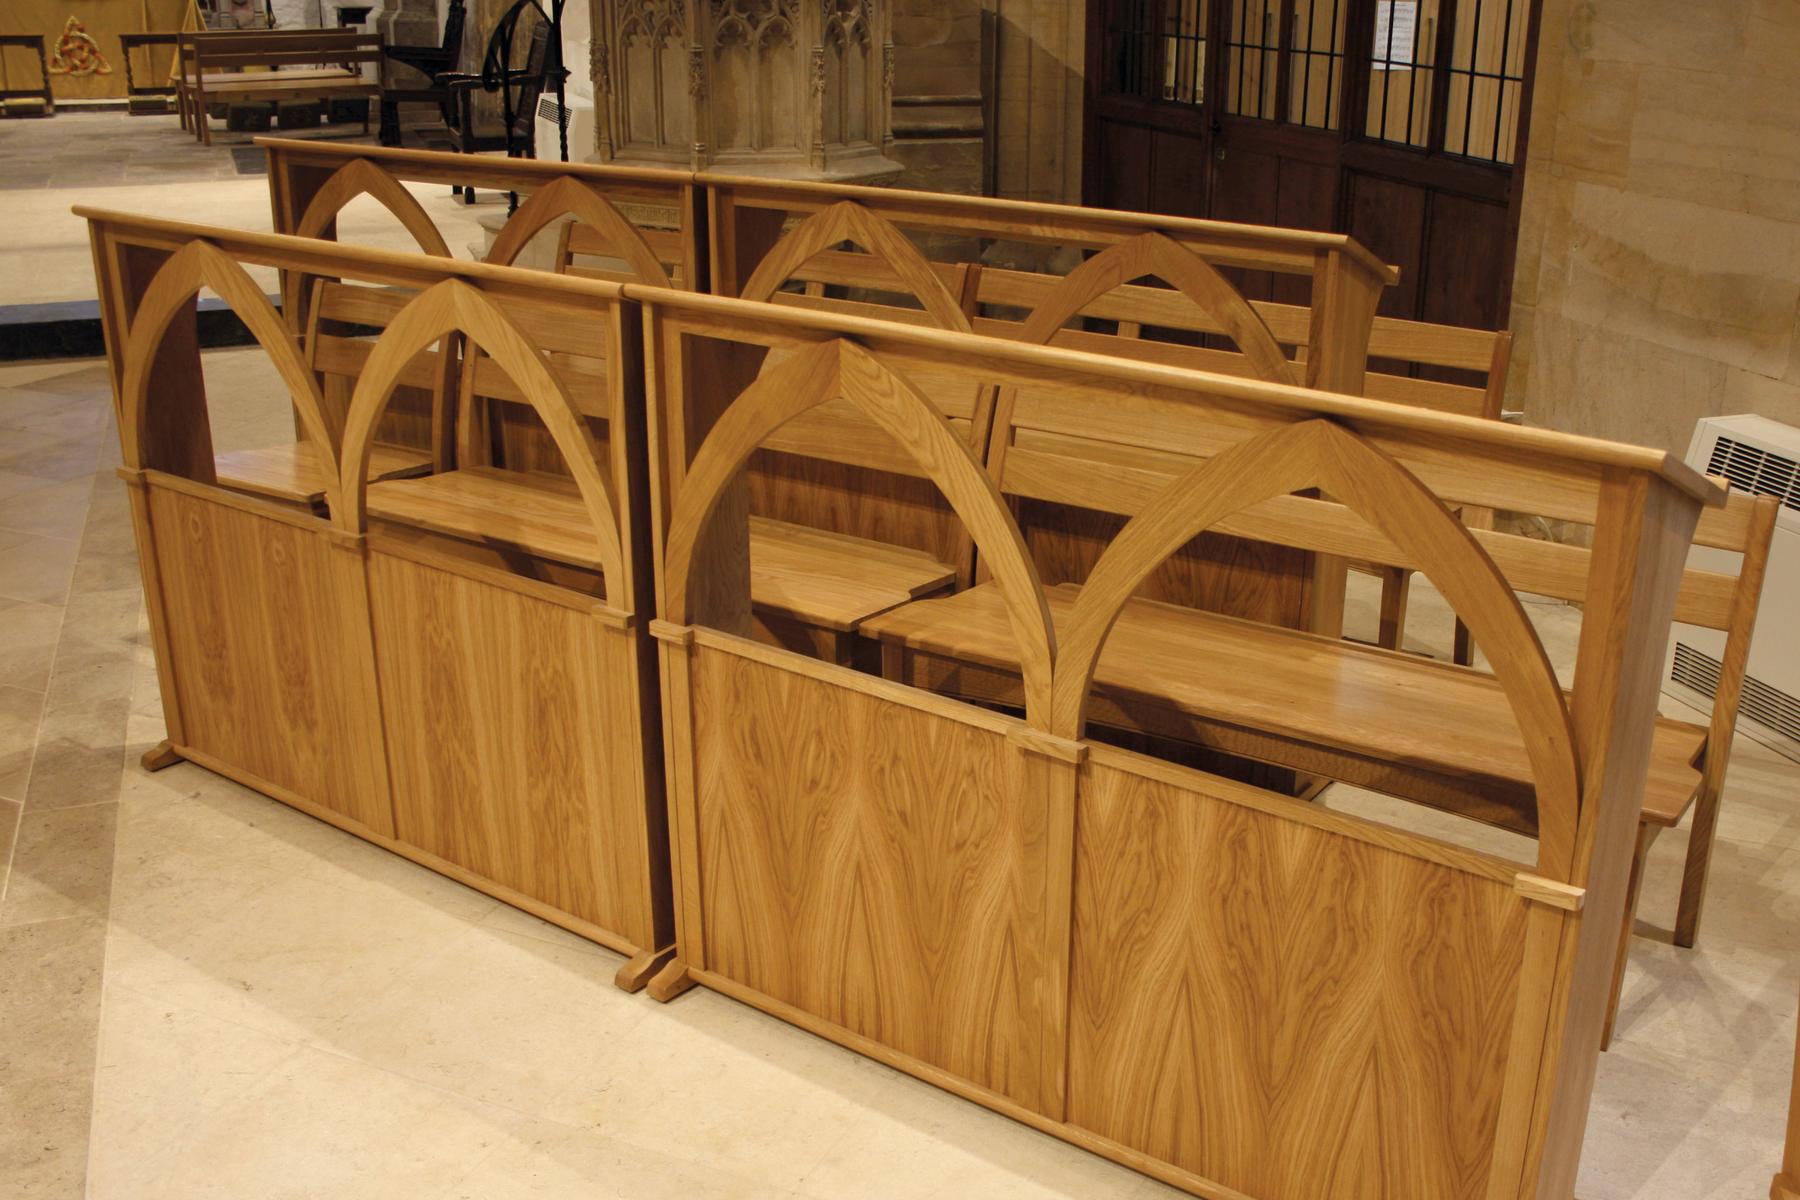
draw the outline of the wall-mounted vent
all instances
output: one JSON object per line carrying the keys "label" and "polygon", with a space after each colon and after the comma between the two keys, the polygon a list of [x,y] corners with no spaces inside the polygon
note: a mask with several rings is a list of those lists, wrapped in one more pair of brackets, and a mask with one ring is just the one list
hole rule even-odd
{"label": "wall-mounted vent", "polygon": [[1753,494],[1777,496],[1785,508],[1800,512],[1800,462],[1776,452],[1722,435],[1714,444],[1706,469],[1706,474],[1726,477],[1734,488]]}
{"label": "wall-mounted vent", "polygon": [[[1766,683],[1752,675],[1745,678],[1739,708],[1740,717],[1754,721],[1779,734],[1800,741],[1800,699]],[[1674,647],[1669,679],[1710,698],[1716,693],[1721,665],[1714,657],[1679,640]]]}

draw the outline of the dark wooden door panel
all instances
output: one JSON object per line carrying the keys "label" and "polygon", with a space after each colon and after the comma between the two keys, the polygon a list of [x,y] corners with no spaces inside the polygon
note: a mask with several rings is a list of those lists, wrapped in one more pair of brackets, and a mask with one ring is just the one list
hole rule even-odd
{"label": "dark wooden door panel", "polygon": [[[1402,281],[1383,296],[1381,313],[1415,319],[1496,329],[1507,322],[1519,200],[1540,0],[1426,0],[1417,6],[1413,45],[1382,47],[1376,72],[1374,37],[1387,0],[1090,0],[1087,128],[1090,141],[1083,189],[1088,203],[1242,222],[1348,232],[1402,271]],[[1251,298],[1306,302],[1311,287],[1305,279],[1230,272]],[[1411,102],[1396,121],[1369,117],[1373,79],[1389,93],[1404,82]],[[1203,52],[1207,69],[1196,76],[1196,55]]]}
{"label": "dark wooden door panel", "polygon": [[1152,211],[1150,185],[1154,173],[1153,148],[1156,135],[1151,129],[1116,121],[1096,122],[1100,135],[1093,149],[1102,157],[1100,206],[1138,211]]}
{"label": "dark wooden door panel", "polygon": [[1204,141],[1182,133],[1158,131],[1153,134],[1154,141],[1149,166],[1151,172],[1149,211],[1181,216],[1203,217],[1207,215],[1208,156]]}
{"label": "dark wooden door panel", "polygon": [[1384,292],[1378,311],[1384,315],[1416,319],[1419,312],[1419,265],[1423,259],[1426,191],[1419,186],[1370,175],[1351,174],[1348,183],[1348,203],[1344,229],[1384,261],[1401,266],[1401,280]]}
{"label": "dark wooden door panel", "polygon": [[1500,306],[1501,289],[1495,283],[1510,276],[1515,240],[1509,227],[1508,209],[1502,205],[1441,192],[1433,195],[1426,230],[1419,316],[1426,321],[1496,328],[1506,324],[1506,315]]}

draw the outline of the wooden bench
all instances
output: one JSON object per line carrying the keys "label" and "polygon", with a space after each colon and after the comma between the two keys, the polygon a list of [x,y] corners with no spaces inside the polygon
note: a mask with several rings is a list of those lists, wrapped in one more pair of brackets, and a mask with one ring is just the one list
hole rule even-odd
{"label": "wooden bench", "polygon": [[[624,285],[644,307],[650,355],[668,363],[705,343],[778,360],[722,397],[713,377],[658,372],[664,511],[659,584],[679,957],[650,984],[658,1000],[700,983],[1198,1195],[1513,1197],[1572,1192],[1655,723],[1656,669],[1679,593],[1719,600],[1734,582],[1681,585],[1682,558],[1700,506],[1724,495],[1669,455],[1322,393],[832,314],[783,311]],[[986,581],[865,620],[907,669],[933,654],[914,618],[957,646],[934,690],[858,672],[755,640],[747,464],[774,432],[819,409],[848,404],[910,456],[969,528]],[[1205,528],[1427,571],[1491,650],[1498,677],[1308,633],[1132,599],[1159,563]],[[1089,726],[1169,704],[1170,692],[1195,709],[1267,695],[1267,709],[1214,721],[1339,763],[1434,779],[1481,796],[1469,773],[1503,781],[1525,759],[1530,787],[1489,801],[1537,831],[1536,848],[1515,862],[1112,746]],[[1008,499],[1033,494],[1134,516],[1076,588],[1046,588]],[[917,372],[995,385],[1018,397],[1002,489],[941,417]],[[1512,588],[1580,590],[1587,614],[1571,693],[1563,692]],[[1444,502],[1479,503],[1592,524],[1593,551],[1463,528]],[[1392,684],[1484,718],[1485,754],[1434,706],[1413,702],[1390,733],[1372,688]],[[1051,455],[1052,438],[1083,432],[1094,453]],[[1154,437],[1150,450],[1107,454],[1120,439]],[[1750,514],[1740,501],[1716,518],[1741,531]],[[1286,701],[1254,676],[1279,672]]]}
{"label": "wooden bench", "polygon": [[[976,332],[1151,362],[1256,378],[1272,377],[1239,349],[1195,344],[1197,334],[1212,340],[1231,333],[1219,317],[1221,306],[1177,289],[1127,284],[1099,293],[1090,288],[1069,296],[1069,283],[1040,273],[988,268],[982,274],[978,297],[984,313],[976,321]],[[1364,373],[1360,394],[1435,411],[1499,420],[1510,361],[1511,334],[1376,316],[1368,334],[1368,356],[1376,365]],[[1313,315],[1305,306],[1249,300],[1250,307],[1285,353],[1300,364],[1312,353]],[[1410,571],[1374,570],[1383,583],[1375,644],[1398,649],[1403,643]],[[1452,653],[1454,661],[1468,665],[1473,648],[1459,620]],[[1466,523],[1491,530],[1495,514],[1489,509],[1472,507],[1460,511]],[[1089,328],[1096,321],[1113,325],[1111,331]],[[1461,380],[1429,377],[1455,373]],[[1010,319],[994,314],[1024,314]]]}
{"label": "wooden bench", "polygon": [[[178,101],[184,117],[183,128],[190,128],[203,144],[211,145],[209,105],[219,103],[276,103],[286,100],[326,100],[338,98],[379,96],[380,85],[363,70],[366,64],[379,64],[383,59],[381,35],[347,31],[302,30],[290,31],[183,33],[178,44]],[[365,110],[363,132],[368,133],[369,119]]]}

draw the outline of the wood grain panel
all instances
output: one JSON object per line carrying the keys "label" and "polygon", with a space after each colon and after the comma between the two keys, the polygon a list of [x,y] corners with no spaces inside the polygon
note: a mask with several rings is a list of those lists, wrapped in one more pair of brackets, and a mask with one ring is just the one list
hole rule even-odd
{"label": "wood grain panel", "polygon": [[578,596],[565,603],[373,550],[369,558],[370,593],[384,709],[389,715],[397,836],[421,849],[649,948],[653,944],[648,893],[642,734],[636,702],[638,666],[630,633],[611,626]]}
{"label": "wood grain panel", "polygon": [[228,506],[151,483],[148,495],[169,645],[187,745],[387,835],[394,832],[359,556],[332,544],[335,536],[321,521],[316,532],[288,520],[255,516],[251,500]]}
{"label": "wood grain panel", "polygon": [[1191,789],[1137,775],[1118,753],[1083,768],[1077,828],[1069,1099],[1070,1122],[1261,1200],[1472,1198],[1484,1195],[1524,946],[1526,904],[1508,885],[1235,803],[1228,784]]}
{"label": "wood grain panel", "polygon": [[1037,998],[1051,980],[1042,958],[1046,839],[1042,796],[1021,794],[1015,756],[999,733],[698,645],[693,670],[694,751],[707,967],[776,999],[1031,1106],[1040,1103]]}

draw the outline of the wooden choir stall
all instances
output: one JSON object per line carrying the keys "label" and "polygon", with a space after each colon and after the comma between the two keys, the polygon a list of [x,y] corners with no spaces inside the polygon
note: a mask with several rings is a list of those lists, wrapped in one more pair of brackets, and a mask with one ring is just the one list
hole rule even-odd
{"label": "wooden choir stall", "polygon": [[[641,466],[646,452],[637,312],[612,285],[84,210],[93,230],[123,447],[169,735],[150,762],[191,760],[628,955],[619,983],[635,989],[672,940],[655,677],[645,630],[651,611]],[[206,287],[240,315],[285,382],[302,436],[295,445],[236,455],[213,454],[195,334],[194,296]],[[500,467],[473,416],[483,400],[529,413],[533,466]],[[272,266],[312,295],[312,323],[297,337],[245,270]]]}
{"label": "wooden choir stall", "polygon": [[[1346,1196],[1567,1200],[1573,1181],[1657,788],[1699,777],[1697,741],[1656,718],[1657,673],[1671,620],[1753,621],[1772,507],[1722,489],[1663,453],[1499,423],[1506,339],[1375,317],[1390,270],[1343,237],[1001,201],[268,139],[275,235],[87,210],[169,739],[149,764],[189,759],[627,955],[618,983],[664,1001],[701,984],[1201,1197],[1266,1200]],[[194,328],[202,288],[233,307],[278,372],[296,414],[292,443],[215,453]],[[523,198],[483,263],[458,262],[405,183],[516,190]],[[1407,578],[1429,578],[1467,629],[1450,662],[1398,651]],[[1572,600],[1584,613],[1572,687],[1560,685],[1516,592]],[[396,214],[419,254],[337,245],[336,215],[365,194]],[[1372,571],[1390,595],[1379,647],[1341,637],[1342,571]],[[1398,796],[1432,822],[1380,821],[1310,799],[1328,781]],[[1250,303],[1232,282],[1250,269],[1310,278],[1309,304]],[[1584,544],[1547,543],[1492,527],[1495,510],[1586,527]],[[994,263],[1000,246],[1078,247],[1067,273]],[[1738,577],[1683,569],[1693,540],[1747,551]],[[1511,831],[1517,854],[1469,848],[1483,825]],[[276,272],[279,308],[249,274]]]}

